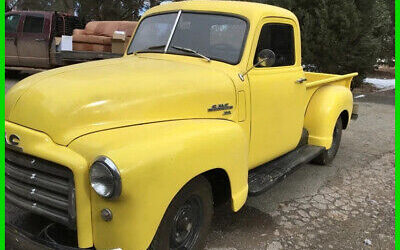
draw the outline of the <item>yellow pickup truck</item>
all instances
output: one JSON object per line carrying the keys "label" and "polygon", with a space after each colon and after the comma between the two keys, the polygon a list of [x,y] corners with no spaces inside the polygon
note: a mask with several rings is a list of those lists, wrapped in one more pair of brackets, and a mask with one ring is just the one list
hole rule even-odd
{"label": "yellow pickup truck", "polygon": [[[55,222],[42,230],[43,243],[57,248],[61,245],[52,237],[51,228],[66,228],[76,236],[76,248],[117,249],[199,249],[203,247],[215,206],[229,201],[232,211],[238,211],[244,204],[248,196],[260,194],[304,163],[311,161],[324,165],[332,161],[338,150],[342,133],[353,117],[353,100],[349,85],[356,74],[338,75],[303,72],[301,60],[301,44],[299,24],[295,15],[288,10],[264,4],[222,1],[189,1],[164,4],[151,9],[144,14],[125,54],[122,58],[85,63],[52,70],[34,75],[19,82],[6,95],[5,109],[6,155],[6,199],[12,203]],[[26,231],[7,224],[7,237]],[[38,237],[25,238],[36,242]]]}

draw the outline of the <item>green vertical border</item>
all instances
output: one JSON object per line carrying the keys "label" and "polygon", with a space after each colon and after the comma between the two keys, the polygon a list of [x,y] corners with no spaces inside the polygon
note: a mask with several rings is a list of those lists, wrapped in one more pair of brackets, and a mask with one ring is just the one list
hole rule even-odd
{"label": "green vertical border", "polygon": [[[4,170],[4,159],[5,141],[0,139],[1,143],[0,158],[1,163],[0,172],[0,180],[1,184],[0,193],[0,199],[1,213],[0,220],[2,223],[0,227],[0,243],[1,249],[5,249],[5,218],[4,177],[5,179]],[[396,222],[395,231],[396,249],[400,250],[400,217],[398,216],[400,213],[400,202],[398,202],[400,198],[400,169],[396,166],[400,166],[400,144],[396,139],[396,144],[395,148],[396,152],[396,159],[395,163],[396,167],[395,177],[396,181],[396,207],[395,205]],[[395,51],[396,57],[396,61],[400,63],[400,13],[400,0],[396,0],[396,14],[395,18],[396,22],[396,46]],[[3,92],[5,88],[5,58],[4,56],[5,50],[1,48],[1,68],[2,66],[1,75],[1,82],[2,88],[1,94],[2,98],[1,107],[1,117],[4,117],[4,98],[5,92]],[[396,84],[395,99],[400,100],[400,68],[396,66]],[[1,47],[5,49],[4,39],[5,41],[4,24],[5,18],[0,18],[1,27],[0,29],[1,33],[0,37]],[[400,120],[400,111],[396,104],[396,138],[400,138],[400,132],[399,128]],[[3,17],[5,12],[5,4],[3,0],[0,6],[0,13],[3,13]],[[0,124],[4,132],[4,122]]]}
{"label": "green vertical border", "polygon": [[[395,151],[395,199],[395,242],[396,250],[400,250],[400,201],[399,203],[400,195],[400,169],[398,168],[400,165],[400,155],[399,151],[400,149],[400,144],[397,138],[400,138],[400,131],[399,127],[400,121],[400,112],[397,104],[396,106],[395,119],[395,136],[396,140]],[[396,62],[400,62],[400,4],[400,0],[395,1],[395,39],[396,43],[395,48],[395,56]],[[397,65],[395,73],[396,80],[395,81],[396,88],[395,93],[395,101],[400,100],[400,89],[399,91],[400,83],[400,70],[399,65]]]}
{"label": "green vertical border", "polygon": [[[1,140],[0,150],[1,154],[0,158],[1,163],[0,170],[0,180],[1,184],[0,193],[1,215],[0,219],[1,223],[0,229],[0,239],[1,249],[5,249],[5,194],[4,196],[5,188],[5,182],[4,163],[5,159],[4,155],[5,147],[5,140]],[[1,47],[4,49],[1,49],[1,59],[2,57],[1,64],[2,69],[1,72],[1,82],[2,88],[1,94],[2,98],[1,107],[2,105],[1,112],[1,117],[4,117],[5,107],[4,108],[5,100],[4,102],[5,88],[5,47],[5,23],[4,25],[5,20],[4,16],[5,12],[5,1],[2,1],[0,5],[0,13],[4,14],[0,20],[1,26],[0,24],[1,36],[0,34]],[[4,119],[1,125],[1,131],[5,132],[4,125],[5,127]]]}

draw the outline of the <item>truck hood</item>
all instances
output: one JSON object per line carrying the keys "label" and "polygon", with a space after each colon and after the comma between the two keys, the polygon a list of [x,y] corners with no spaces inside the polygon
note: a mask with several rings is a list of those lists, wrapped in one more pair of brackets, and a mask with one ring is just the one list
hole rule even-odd
{"label": "truck hood", "polygon": [[122,58],[74,65],[37,74],[23,80],[13,87],[6,95],[6,105],[5,116],[6,120],[44,133],[50,136],[55,143],[62,145],[67,145],[77,137],[90,133],[107,129],[140,124],[181,119],[211,118],[224,119],[232,119],[233,111],[225,113],[226,110],[213,109],[209,110],[213,105],[228,104],[235,109],[236,105],[235,89],[232,81],[225,73],[213,69],[211,63],[206,63],[202,66],[181,62],[148,58],[144,57],[131,56]]}

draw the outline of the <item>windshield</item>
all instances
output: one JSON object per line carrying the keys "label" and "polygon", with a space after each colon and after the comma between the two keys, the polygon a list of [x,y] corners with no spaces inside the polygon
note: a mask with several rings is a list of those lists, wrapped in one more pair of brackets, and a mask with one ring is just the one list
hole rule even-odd
{"label": "windshield", "polygon": [[144,52],[168,53],[207,57],[213,60],[223,61],[232,64],[237,64],[240,60],[247,29],[247,22],[240,18],[231,16],[214,14],[194,13],[184,13],[174,13],[162,14],[148,17],[143,20],[139,26],[128,50],[128,54]]}

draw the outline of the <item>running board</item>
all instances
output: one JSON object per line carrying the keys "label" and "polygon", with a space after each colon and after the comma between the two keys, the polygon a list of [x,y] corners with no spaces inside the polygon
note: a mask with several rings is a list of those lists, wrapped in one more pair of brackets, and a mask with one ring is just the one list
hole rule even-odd
{"label": "running board", "polygon": [[286,176],[296,170],[301,164],[306,163],[312,160],[320,154],[321,154],[324,149],[324,147],[313,146],[309,145],[304,145],[274,160],[269,162],[249,171],[248,181],[249,189],[249,195],[254,196],[258,195],[266,191],[278,182],[286,178]]}

